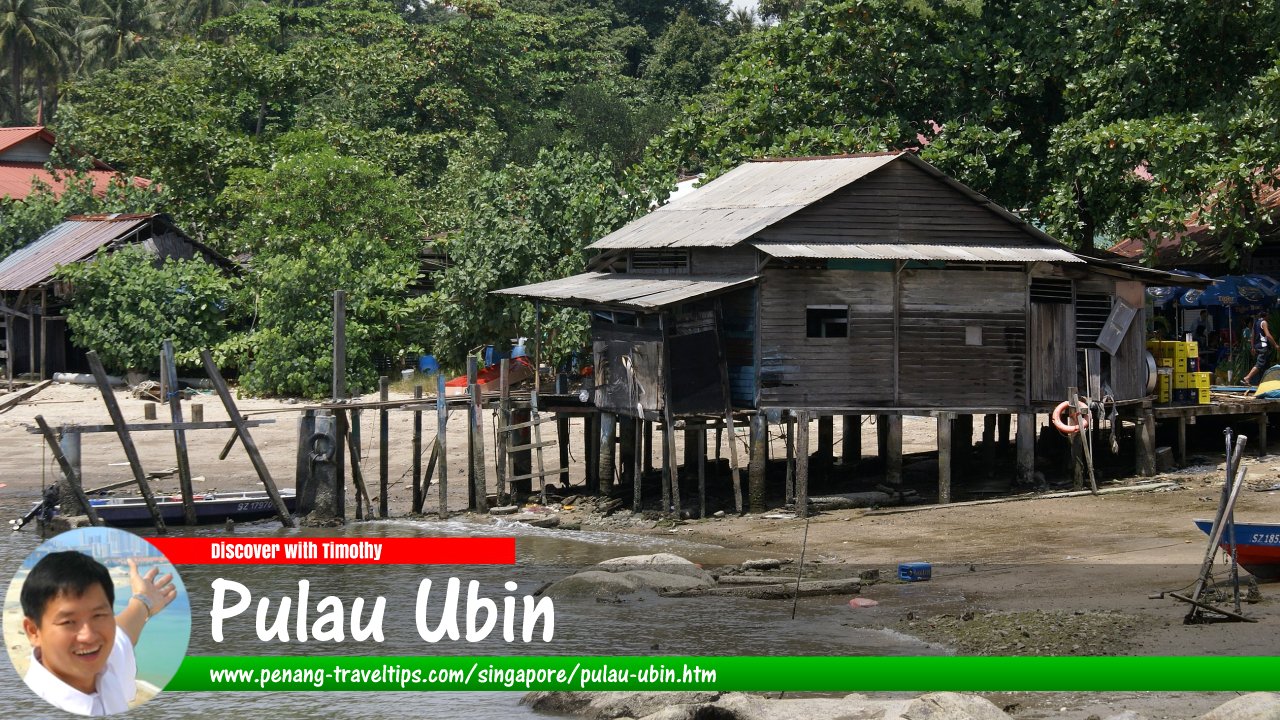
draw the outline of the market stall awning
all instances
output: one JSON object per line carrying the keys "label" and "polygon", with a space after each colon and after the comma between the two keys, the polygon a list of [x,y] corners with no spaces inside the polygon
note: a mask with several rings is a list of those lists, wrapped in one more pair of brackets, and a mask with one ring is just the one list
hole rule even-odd
{"label": "market stall awning", "polygon": [[622,273],[587,273],[556,280],[494,291],[494,294],[514,296],[574,307],[597,307],[649,311],[726,292],[756,283],[756,275],[657,276]]}

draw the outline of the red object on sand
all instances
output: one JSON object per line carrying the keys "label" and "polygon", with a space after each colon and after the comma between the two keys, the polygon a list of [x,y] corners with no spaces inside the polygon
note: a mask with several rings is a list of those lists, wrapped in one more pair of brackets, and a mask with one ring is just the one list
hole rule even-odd
{"label": "red object on sand", "polygon": [[848,604],[852,608],[856,609],[874,607],[878,605],[877,601],[868,598],[856,597],[850,600]]}
{"label": "red object on sand", "polygon": [[[482,393],[495,392],[500,391],[500,364],[493,364],[477,371],[477,382]],[[533,367],[526,357],[512,359],[508,371],[508,382],[512,385],[533,377]],[[446,396],[461,396],[466,395],[467,391],[468,378],[464,375],[452,379],[446,382]]]}

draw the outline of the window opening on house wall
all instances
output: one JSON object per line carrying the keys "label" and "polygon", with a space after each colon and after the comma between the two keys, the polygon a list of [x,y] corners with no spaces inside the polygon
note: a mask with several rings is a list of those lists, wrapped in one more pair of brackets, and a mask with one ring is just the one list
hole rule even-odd
{"label": "window opening on house wall", "polygon": [[847,305],[809,305],[806,309],[807,338],[844,338],[849,336],[849,309]]}
{"label": "window opening on house wall", "polygon": [[1030,298],[1033,303],[1071,304],[1073,300],[1072,285],[1071,280],[1060,280],[1040,278],[1033,278],[1030,287]]}
{"label": "window opening on house wall", "polygon": [[637,272],[674,273],[689,273],[690,258],[688,249],[638,249],[632,251],[630,261],[631,270]]}
{"label": "window opening on house wall", "polygon": [[1076,296],[1075,316],[1076,320],[1076,343],[1078,349],[1097,348],[1097,342],[1111,312],[1112,302],[1111,296],[1105,293],[1093,293],[1079,292]]}

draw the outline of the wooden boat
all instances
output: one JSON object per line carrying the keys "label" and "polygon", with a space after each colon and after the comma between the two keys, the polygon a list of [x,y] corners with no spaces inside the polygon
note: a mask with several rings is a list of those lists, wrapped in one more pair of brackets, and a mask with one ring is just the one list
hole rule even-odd
{"label": "wooden boat", "polygon": [[[196,493],[193,498],[199,523],[219,523],[229,519],[236,521],[256,520],[275,516],[276,510],[268,494],[263,490],[238,492]],[[106,525],[119,527],[151,526],[153,521],[147,505],[141,496],[127,497],[91,498],[90,502]],[[165,524],[182,525],[185,521],[181,495],[155,497]],[[291,514],[296,508],[296,492],[292,489],[281,489],[281,498]]]}
{"label": "wooden boat", "polygon": [[[496,393],[500,392],[500,365],[494,364],[477,371],[477,384],[482,394]],[[525,380],[533,378],[534,370],[530,361],[524,356],[511,360],[508,370],[508,385],[514,385]],[[465,375],[446,381],[445,397],[462,397],[468,395],[468,380]]]}
{"label": "wooden boat", "polygon": [[[1237,558],[1240,566],[1260,580],[1280,580],[1280,523],[1254,523],[1236,521],[1234,527]],[[1208,535],[1212,530],[1212,520],[1198,519],[1194,521],[1198,528]],[[1219,547],[1229,552],[1230,540],[1224,528],[1223,537]]]}

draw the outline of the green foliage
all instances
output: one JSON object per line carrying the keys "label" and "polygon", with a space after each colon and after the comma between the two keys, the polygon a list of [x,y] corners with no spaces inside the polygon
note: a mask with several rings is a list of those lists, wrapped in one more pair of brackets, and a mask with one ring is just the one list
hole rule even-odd
{"label": "green foliage", "polygon": [[25,199],[0,198],[0,259],[33,241],[71,215],[106,213],[141,213],[156,212],[163,207],[165,199],[163,192],[154,188],[139,188],[121,178],[113,179],[102,198],[95,194],[92,180],[85,172],[68,171],[56,171],[65,176],[63,192],[55,194],[48,186],[39,186]]}
{"label": "green foliage", "polygon": [[228,208],[237,249],[253,253],[251,286],[257,294],[257,321],[249,336],[227,349],[248,351],[240,360],[243,386],[252,393],[328,396],[332,371],[332,297],[335,289],[347,292],[347,386],[355,392],[376,386],[375,358],[393,356],[406,347],[407,339],[421,332],[412,324],[420,317],[424,300],[407,298],[406,288],[417,278],[424,219],[415,211],[421,200],[411,188],[376,165],[323,148],[292,155],[265,170],[249,169],[234,172],[219,201]]}
{"label": "green foliage", "polygon": [[[432,350],[445,362],[460,366],[468,349],[485,344],[500,344],[534,328],[533,308],[527,301],[489,294],[498,289],[564,277],[585,270],[586,245],[642,213],[654,199],[654,189],[661,187],[649,178],[634,173],[619,179],[606,159],[558,148],[543,152],[531,167],[512,166],[473,178],[448,178],[441,184],[455,194],[438,202],[455,206],[460,228],[444,241],[452,265],[440,276],[432,304],[434,318]],[[587,341],[585,315],[578,311],[544,308],[542,326],[544,335],[543,358],[554,358],[581,347]]]}
{"label": "green foliage", "polygon": [[141,246],[130,246],[115,252],[103,252],[91,261],[60,267],[58,277],[74,286],[73,302],[66,314],[68,326],[78,346],[96,351],[109,371],[155,369],[160,346],[165,339],[173,339],[177,357],[185,364],[194,364],[200,350],[221,342],[226,337],[225,311],[237,285],[216,267],[199,260],[167,259],[161,262]]}

